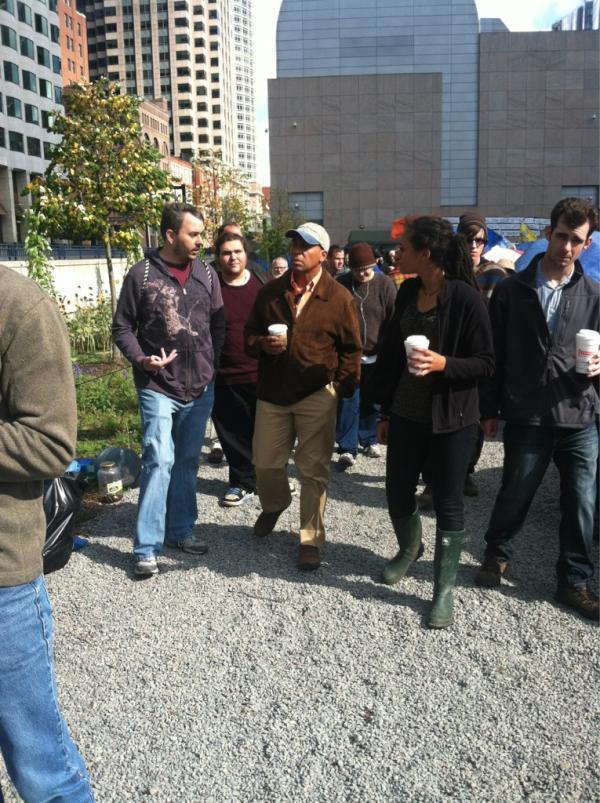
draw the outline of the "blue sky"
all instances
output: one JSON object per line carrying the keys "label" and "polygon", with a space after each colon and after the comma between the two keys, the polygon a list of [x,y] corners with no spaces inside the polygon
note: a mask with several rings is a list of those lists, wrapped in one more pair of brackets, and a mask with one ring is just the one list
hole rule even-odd
{"label": "blue sky", "polygon": [[[268,148],[267,79],[276,76],[275,39],[277,17],[282,0],[254,0],[255,31],[257,56],[256,60],[257,158],[258,181],[265,185],[269,185]],[[475,0],[480,17],[500,17],[511,31],[549,30],[552,23],[576,7],[582,0],[493,0]]]}

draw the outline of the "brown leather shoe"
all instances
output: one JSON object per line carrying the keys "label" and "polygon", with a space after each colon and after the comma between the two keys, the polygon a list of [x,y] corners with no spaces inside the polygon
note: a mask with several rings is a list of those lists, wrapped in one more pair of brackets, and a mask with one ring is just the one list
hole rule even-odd
{"label": "brown leather shoe", "polygon": [[477,586],[490,587],[495,587],[500,586],[502,577],[505,573],[508,567],[508,562],[492,557],[486,557],[480,567],[476,570],[474,579]]}
{"label": "brown leather shoe", "polygon": [[319,568],[320,564],[320,555],[319,550],[317,547],[309,545],[300,545],[298,556],[298,569],[303,570],[313,570]]}
{"label": "brown leather shoe", "polygon": [[600,609],[599,608],[599,598],[585,585],[580,586],[568,587],[557,590],[556,599],[563,604],[575,610],[583,616],[590,619],[598,621]]}
{"label": "brown leather shoe", "polygon": [[258,537],[265,537],[272,532],[283,510],[270,512],[261,512],[254,525],[254,535]]}

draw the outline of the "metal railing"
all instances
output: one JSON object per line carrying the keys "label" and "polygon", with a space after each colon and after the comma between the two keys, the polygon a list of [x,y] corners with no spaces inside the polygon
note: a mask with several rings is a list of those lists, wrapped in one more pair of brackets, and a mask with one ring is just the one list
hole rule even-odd
{"label": "metal railing", "polygon": [[[50,258],[54,260],[67,260],[90,259],[105,258],[105,251],[103,246],[85,246],[63,245],[53,245]],[[13,243],[0,243],[0,260],[13,261],[26,261],[26,256],[23,244]],[[113,249],[112,254],[114,258],[122,258],[126,256],[125,252],[118,249]]]}

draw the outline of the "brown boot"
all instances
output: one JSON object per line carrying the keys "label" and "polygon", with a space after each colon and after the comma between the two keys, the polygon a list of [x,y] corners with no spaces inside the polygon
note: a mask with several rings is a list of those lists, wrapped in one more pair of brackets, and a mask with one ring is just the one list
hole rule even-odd
{"label": "brown boot", "polygon": [[599,615],[599,598],[585,585],[581,585],[559,589],[556,595],[556,600],[571,608],[587,618],[598,621]]}
{"label": "brown boot", "polygon": [[476,584],[483,587],[495,587],[500,586],[502,577],[505,573],[508,567],[508,562],[492,557],[486,557],[480,567],[476,570],[474,579]]}
{"label": "brown boot", "polygon": [[298,569],[303,570],[314,570],[320,567],[320,555],[319,550],[317,547],[310,545],[300,545],[298,556]]}

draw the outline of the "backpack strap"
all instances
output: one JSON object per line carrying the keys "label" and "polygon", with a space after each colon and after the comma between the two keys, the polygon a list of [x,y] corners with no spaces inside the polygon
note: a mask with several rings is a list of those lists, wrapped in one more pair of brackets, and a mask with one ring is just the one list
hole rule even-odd
{"label": "backpack strap", "polygon": [[213,279],[211,271],[209,267],[205,261],[204,260],[200,260],[206,272],[208,278],[210,289],[211,294],[212,296],[213,288]]}
{"label": "backpack strap", "polygon": [[145,261],[145,266],[141,287],[141,291],[142,293],[144,289],[148,280],[149,273],[150,267],[150,263],[148,258],[146,258]]}

